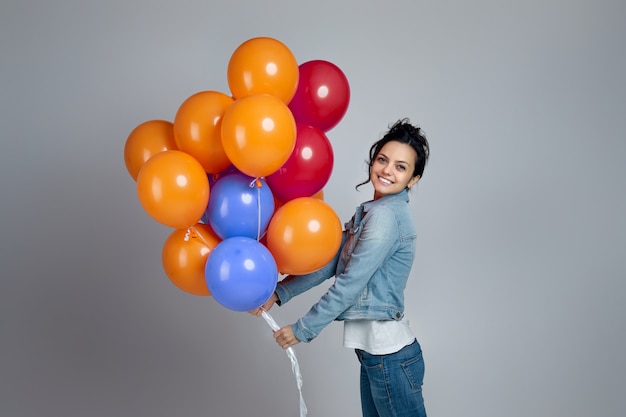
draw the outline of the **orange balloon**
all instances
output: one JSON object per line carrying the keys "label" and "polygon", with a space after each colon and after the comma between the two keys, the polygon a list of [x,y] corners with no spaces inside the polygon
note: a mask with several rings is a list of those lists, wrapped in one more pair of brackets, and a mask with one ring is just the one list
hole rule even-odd
{"label": "orange balloon", "polygon": [[184,101],[177,111],[173,125],[176,144],[178,148],[194,157],[203,167],[207,173],[219,173],[231,165],[221,143],[221,126],[222,118],[227,109],[234,101],[232,97],[216,91],[202,91],[191,96]]}
{"label": "orange balloon", "polygon": [[127,138],[124,149],[124,159],[126,167],[131,176],[135,181],[141,168],[146,161],[156,154],[168,150],[173,150],[177,149],[173,131],[173,123],[163,120],[151,120],[142,123],[133,129]]}
{"label": "orange balloon", "polygon": [[267,236],[267,246],[274,257],[279,271],[284,274],[304,274],[316,271],[328,263],[335,255],[340,247],[342,236],[342,228],[340,220],[333,209],[326,203],[314,197],[300,197],[287,202],[276,211],[268,227]]}
{"label": "orange balloon", "polygon": [[227,110],[223,118],[221,131],[222,141],[226,154],[233,165],[242,172],[253,177],[260,177],[268,175],[276,171],[287,161],[295,146],[296,138],[296,125],[292,114],[287,105],[274,96],[266,94],[258,94],[239,99]]}
{"label": "orange balloon", "polygon": [[160,223],[173,228],[184,228],[192,226],[199,221],[206,209],[209,197],[209,185],[206,173],[198,161],[188,154],[178,150],[168,150],[155,155],[144,164],[137,177],[137,191],[140,202],[147,213]]}
{"label": "orange balloon", "polygon": [[266,37],[251,38],[239,46],[232,55],[228,63],[227,72],[228,83],[233,96],[237,99],[251,95],[264,93],[275,96],[287,104],[291,101],[297,89],[299,76],[299,69],[297,61],[292,52],[281,42],[275,39]]}
{"label": "orange balloon", "polygon": [[206,296],[210,295],[205,278],[205,265],[211,251],[216,247],[220,240],[209,225],[199,223],[190,228],[174,230],[164,243],[162,253],[162,261],[165,273],[172,282],[180,289],[193,295]]}

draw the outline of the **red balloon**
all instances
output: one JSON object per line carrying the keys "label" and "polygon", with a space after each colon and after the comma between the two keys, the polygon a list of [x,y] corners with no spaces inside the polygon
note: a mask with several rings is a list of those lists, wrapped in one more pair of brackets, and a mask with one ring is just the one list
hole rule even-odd
{"label": "red balloon", "polygon": [[297,130],[295,147],[288,160],[277,171],[266,177],[267,182],[274,195],[279,201],[284,202],[300,197],[310,197],[319,192],[326,184],[331,176],[334,160],[334,156],[332,146],[326,135],[318,128],[306,125],[298,125]]}
{"label": "red balloon", "polygon": [[336,126],[346,113],[350,98],[350,90],[348,81],[344,73],[333,63],[322,60],[312,60],[299,65],[299,78],[298,87],[294,96],[288,105],[294,116],[296,123],[314,126],[325,132]]}

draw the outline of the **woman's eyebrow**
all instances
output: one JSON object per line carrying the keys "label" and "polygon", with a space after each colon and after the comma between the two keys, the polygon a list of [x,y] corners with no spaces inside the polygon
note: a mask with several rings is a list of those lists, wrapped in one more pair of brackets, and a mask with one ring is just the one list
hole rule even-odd
{"label": "woman's eyebrow", "polygon": [[[385,157],[387,159],[391,159],[388,156],[381,152],[380,151],[378,155],[379,157],[381,156]],[[395,161],[397,163],[403,163],[409,165],[409,163],[405,161],[401,160]]]}

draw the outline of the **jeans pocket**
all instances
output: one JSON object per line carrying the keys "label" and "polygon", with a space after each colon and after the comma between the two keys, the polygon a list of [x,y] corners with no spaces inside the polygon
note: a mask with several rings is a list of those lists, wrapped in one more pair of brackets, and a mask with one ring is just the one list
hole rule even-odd
{"label": "jeans pocket", "polygon": [[422,353],[419,353],[418,355],[400,364],[408,381],[413,390],[421,390],[423,383],[425,368]]}

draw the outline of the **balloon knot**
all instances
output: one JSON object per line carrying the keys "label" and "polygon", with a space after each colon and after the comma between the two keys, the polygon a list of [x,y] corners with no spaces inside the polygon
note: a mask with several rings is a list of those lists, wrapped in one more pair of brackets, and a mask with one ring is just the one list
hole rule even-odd
{"label": "balloon knot", "polygon": [[252,180],[249,185],[250,188],[254,188],[256,186],[257,188],[261,188],[262,187],[262,183],[260,177],[257,177]]}
{"label": "balloon knot", "polygon": [[189,238],[196,238],[197,236],[197,234],[195,228],[192,226],[187,229],[187,230],[184,237],[184,241],[187,242],[191,239]]}

